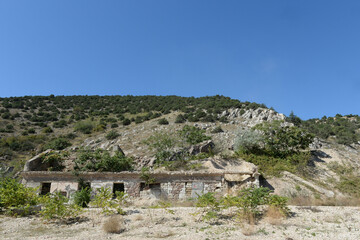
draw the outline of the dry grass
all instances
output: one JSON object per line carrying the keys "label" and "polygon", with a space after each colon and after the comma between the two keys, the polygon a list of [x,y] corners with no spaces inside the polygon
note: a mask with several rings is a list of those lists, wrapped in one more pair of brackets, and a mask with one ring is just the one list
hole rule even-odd
{"label": "dry grass", "polygon": [[267,211],[266,212],[265,217],[265,221],[266,221],[272,225],[278,225],[282,224],[282,221],[285,217],[283,213],[279,211],[280,210],[274,207],[269,207]]}
{"label": "dry grass", "polygon": [[110,217],[104,222],[103,229],[104,231],[108,233],[120,233],[124,231],[125,230],[124,221],[123,217],[121,216],[115,215]]}
{"label": "dry grass", "polygon": [[254,235],[256,232],[255,226],[250,224],[245,224],[247,225],[243,225],[241,228],[241,231],[243,235],[248,236]]}
{"label": "dry grass", "polygon": [[139,214],[135,216],[133,220],[136,221],[143,221],[144,219],[145,218],[141,215]]}
{"label": "dry grass", "polygon": [[360,198],[350,197],[333,198],[317,199],[309,197],[302,196],[298,196],[289,200],[289,205],[302,206],[360,206]]}

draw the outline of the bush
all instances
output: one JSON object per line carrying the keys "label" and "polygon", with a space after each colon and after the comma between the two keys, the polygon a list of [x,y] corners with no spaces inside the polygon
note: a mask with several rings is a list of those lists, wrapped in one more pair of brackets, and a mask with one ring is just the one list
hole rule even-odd
{"label": "bush", "polygon": [[197,144],[203,142],[203,141],[211,139],[211,137],[205,135],[205,130],[203,130],[194,126],[185,125],[182,130],[179,131],[179,135],[188,143],[194,145],[192,144]]}
{"label": "bush", "polygon": [[83,150],[75,161],[75,170],[86,171],[114,172],[129,171],[133,170],[133,160],[130,158],[124,156],[121,152],[117,152],[112,156],[110,156],[110,153],[105,150],[99,149],[94,152],[87,150]]}
{"label": "bush", "polygon": [[87,208],[90,201],[91,195],[91,190],[89,188],[85,187],[80,190],[76,192],[75,191],[74,198],[74,203],[79,206],[85,208],[86,206]]}
{"label": "bush", "polygon": [[149,146],[150,150],[154,150],[155,152],[155,157],[157,161],[162,162],[168,160],[174,153],[174,148],[176,145],[178,141],[178,139],[174,136],[164,132],[165,133],[156,133],[145,140],[144,143]]}
{"label": "bush", "polygon": [[122,124],[125,126],[132,124],[131,123],[130,119],[126,118],[122,121]]}
{"label": "bush", "polygon": [[246,153],[257,153],[263,146],[264,138],[262,134],[258,131],[250,129],[240,129],[236,134],[235,140],[234,143],[234,149],[237,151],[242,151]]}
{"label": "bush", "polygon": [[113,131],[111,131],[105,136],[107,140],[111,140],[115,139],[119,136],[121,135],[115,131],[111,130]]}
{"label": "bush", "polygon": [[158,120],[158,124],[163,125],[168,125],[169,123],[167,119],[166,118],[162,118]]}
{"label": "bush", "polygon": [[64,220],[77,217],[82,211],[80,207],[78,205],[74,204],[68,204],[69,199],[61,194],[60,192],[54,192],[56,193],[46,195],[41,197],[40,201],[43,205],[43,207],[41,211],[40,210],[40,215],[45,219],[49,220],[50,219],[55,219]]}
{"label": "bush", "polygon": [[72,145],[67,139],[63,138],[60,137],[52,140],[44,146],[44,150],[50,149],[57,150],[62,150]]}
{"label": "bush", "polygon": [[175,120],[175,123],[184,123],[186,120],[184,116],[185,115],[180,114],[178,115],[177,116]]}
{"label": "bush", "polygon": [[128,196],[125,193],[116,191],[116,197],[117,198],[113,199],[113,195],[111,189],[102,187],[98,189],[96,194],[94,198],[90,203],[90,205],[97,207],[102,209],[102,213],[107,214],[112,214],[116,213],[121,214],[125,214],[125,213],[121,207],[126,204]]}
{"label": "bush", "polygon": [[196,206],[202,210],[194,214],[201,215],[202,220],[207,221],[213,221],[219,218],[221,211],[231,207],[235,207],[235,216],[240,220],[244,220],[251,221],[255,220],[261,216],[266,209],[260,206],[267,206],[267,210],[268,208],[275,209],[282,213],[284,217],[288,216],[289,212],[287,205],[287,198],[276,195],[272,195],[270,190],[268,188],[260,187],[251,187],[240,190],[236,196],[228,195],[219,199],[215,197],[214,193],[208,193],[198,196]]}
{"label": "bush", "polygon": [[124,231],[125,230],[124,221],[123,217],[121,216],[111,216],[111,217],[107,219],[104,223],[103,228],[105,232],[110,233],[120,233]]}
{"label": "bush", "polygon": [[0,207],[4,209],[7,214],[12,215],[16,214],[16,210],[23,209],[22,214],[27,215],[30,211],[31,207],[38,203],[37,188],[29,188],[18,182],[16,179],[5,178],[0,181]]}
{"label": "bush", "polygon": [[45,133],[52,133],[53,131],[51,127],[46,127],[44,128],[43,128],[42,132]]}
{"label": "bush", "polygon": [[76,123],[74,129],[75,131],[79,131],[85,134],[90,134],[92,131],[94,127],[94,124],[92,122],[88,121],[84,121]]}
{"label": "bush", "polygon": [[49,165],[48,171],[62,171],[64,168],[64,164],[63,166],[64,160],[60,154],[51,151],[51,152],[47,154],[42,156],[42,163],[45,163]]}

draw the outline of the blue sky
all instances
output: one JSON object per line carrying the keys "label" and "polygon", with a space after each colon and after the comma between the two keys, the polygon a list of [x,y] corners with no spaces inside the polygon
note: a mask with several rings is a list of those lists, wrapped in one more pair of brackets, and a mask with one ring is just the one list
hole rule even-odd
{"label": "blue sky", "polygon": [[341,114],[360,114],[360,1],[304,0],[300,1],[278,0],[218,1],[208,0],[108,0],[104,1],[80,0],[43,1],[35,0],[0,0],[0,97],[32,95],[163,95],[195,96],[223,95],[243,101],[253,101],[274,107],[277,111],[287,114],[292,110],[303,119]]}

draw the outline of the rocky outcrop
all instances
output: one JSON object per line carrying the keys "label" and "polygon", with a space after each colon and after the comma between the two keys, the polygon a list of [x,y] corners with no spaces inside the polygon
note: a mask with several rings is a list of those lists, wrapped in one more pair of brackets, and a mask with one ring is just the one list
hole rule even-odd
{"label": "rocky outcrop", "polygon": [[196,155],[200,153],[209,153],[214,149],[215,145],[212,140],[208,140],[196,145],[191,146],[188,152],[189,152],[190,155]]}
{"label": "rocky outcrop", "polygon": [[223,111],[219,116],[220,117],[226,117],[230,121],[234,121],[234,123],[237,123],[242,122],[250,127],[254,126],[265,121],[269,121],[270,122],[276,120],[280,120],[282,121],[286,119],[285,115],[284,114],[280,114],[276,112],[273,110],[264,108],[252,109],[245,110],[238,108],[234,109],[231,109]]}
{"label": "rocky outcrop", "polygon": [[49,149],[45,151],[44,152],[37,155],[26,162],[24,167],[24,171],[46,171],[49,166],[48,166],[42,162],[43,158],[43,156],[51,152],[53,150]]}

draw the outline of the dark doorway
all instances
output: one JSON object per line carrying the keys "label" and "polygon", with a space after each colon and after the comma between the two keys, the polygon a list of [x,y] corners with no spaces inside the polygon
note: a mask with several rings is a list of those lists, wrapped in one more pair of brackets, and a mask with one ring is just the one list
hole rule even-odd
{"label": "dark doorway", "polygon": [[51,185],[51,183],[43,183],[42,182],[41,187],[40,195],[47,195],[45,194],[50,193]]}
{"label": "dark doorway", "polygon": [[125,191],[124,187],[124,183],[114,183],[113,186],[113,195],[114,199],[116,197],[116,193],[117,191],[119,192],[123,192]]}

